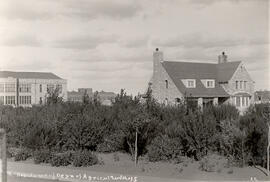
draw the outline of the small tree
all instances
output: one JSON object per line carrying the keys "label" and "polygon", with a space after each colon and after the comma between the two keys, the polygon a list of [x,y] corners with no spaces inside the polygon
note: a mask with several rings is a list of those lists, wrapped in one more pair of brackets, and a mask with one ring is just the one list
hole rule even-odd
{"label": "small tree", "polygon": [[47,104],[49,105],[59,103],[63,101],[63,99],[64,98],[60,97],[60,89],[61,88],[57,87],[54,89],[49,89],[48,87],[47,92],[48,93],[47,100]]}

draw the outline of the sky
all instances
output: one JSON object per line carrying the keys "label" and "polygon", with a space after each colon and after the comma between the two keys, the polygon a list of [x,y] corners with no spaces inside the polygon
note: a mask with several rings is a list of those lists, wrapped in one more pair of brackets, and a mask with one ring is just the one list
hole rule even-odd
{"label": "sky", "polygon": [[89,87],[99,91],[113,91],[118,93],[122,87],[129,93],[134,94],[145,92],[148,82],[152,75],[152,53],[157,46],[163,52],[165,60],[174,61],[217,63],[217,57],[223,50],[227,54],[229,61],[243,61],[246,67],[256,84],[256,90],[270,89],[269,32],[269,0],[263,0],[135,0],[19,0],[0,1],[0,70],[21,71],[33,71],[52,72],[68,81],[68,90],[75,90],[81,87]]}

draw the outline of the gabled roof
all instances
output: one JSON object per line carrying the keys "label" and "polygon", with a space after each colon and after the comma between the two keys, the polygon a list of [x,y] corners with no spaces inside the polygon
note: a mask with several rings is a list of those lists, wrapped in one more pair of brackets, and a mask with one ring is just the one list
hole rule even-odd
{"label": "gabled roof", "polygon": [[[238,66],[241,62],[231,62],[218,64],[206,63],[202,63],[180,62],[173,62],[165,61],[161,63],[164,68],[180,92],[188,97],[227,97],[230,95],[217,83],[221,81],[228,81],[232,77]],[[182,79],[196,79],[196,88],[188,88],[183,84]],[[201,79],[215,79],[215,88],[206,88],[201,81]]]}
{"label": "gabled roof", "polygon": [[240,64],[242,62],[238,61],[236,62],[232,62],[222,63],[216,64],[217,68],[217,79],[221,82],[225,82],[231,79],[236,70]]}
{"label": "gabled roof", "polygon": [[63,79],[54,74],[49,72],[21,72],[5,71],[0,71],[0,78],[6,78],[10,77],[14,78],[29,79]]}

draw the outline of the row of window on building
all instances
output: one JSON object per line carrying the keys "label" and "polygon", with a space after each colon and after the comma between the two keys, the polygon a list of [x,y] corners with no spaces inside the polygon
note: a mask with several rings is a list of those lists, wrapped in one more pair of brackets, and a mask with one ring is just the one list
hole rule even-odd
{"label": "row of window on building", "polygon": [[249,105],[249,103],[250,97],[243,97],[237,96],[236,98],[235,96],[235,101],[236,107],[248,107]]}
{"label": "row of window on building", "polygon": [[236,81],[235,84],[235,89],[247,89],[247,81]]}
{"label": "row of window on building", "polygon": [[[188,88],[196,88],[196,80],[194,79],[187,79],[186,86]],[[205,87],[208,88],[214,88],[215,86],[215,80],[206,80],[205,83]],[[167,90],[169,86],[168,81],[169,80],[165,80],[165,83]]]}
{"label": "row of window on building", "polygon": [[[7,105],[15,105],[16,101],[16,100],[15,96],[0,96],[0,105],[6,104]],[[31,100],[31,96],[19,96],[19,104],[26,105],[28,105],[32,103]]]}
{"label": "row of window on building", "polygon": [[[16,87],[14,83],[8,83],[4,84],[0,84],[0,93],[7,92],[14,92],[16,91]],[[19,84],[19,92],[24,93],[31,93],[31,84]],[[47,86],[47,90],[54,90],[55,86],[54,84],[48,84]],[[62,86],[61,84],[57,84],[56,87],[59,93],[62,93]],[[39,86],[39,91],[41,92],[43,91],[43,87],[41,83]]]}

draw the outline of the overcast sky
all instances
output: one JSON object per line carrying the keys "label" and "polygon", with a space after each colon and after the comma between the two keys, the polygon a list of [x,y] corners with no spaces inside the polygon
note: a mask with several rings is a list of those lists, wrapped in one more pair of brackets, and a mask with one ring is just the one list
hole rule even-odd
{"label": "overcast sky", "polygon": [[256,89],[270,89],[269,78],[269,42],[268,35],[269,27],[268,0],[138,0],[134,1],[124,0],[8,0],[0,2],[0,69],[16,71],[47,71],[52,72],[68,80],[68,90],[74,90],[80,87],[90,87],[96,90],[101,90],[119,92],[120,88],[125,88],[128,92],[135,94],[144,92],[152,73],[152,51],[158,46],[164,53],[165,60],[176,61],[217,62],[217,56],[224,50],[228,56],[229,61],[243,61],[256,84]]}

